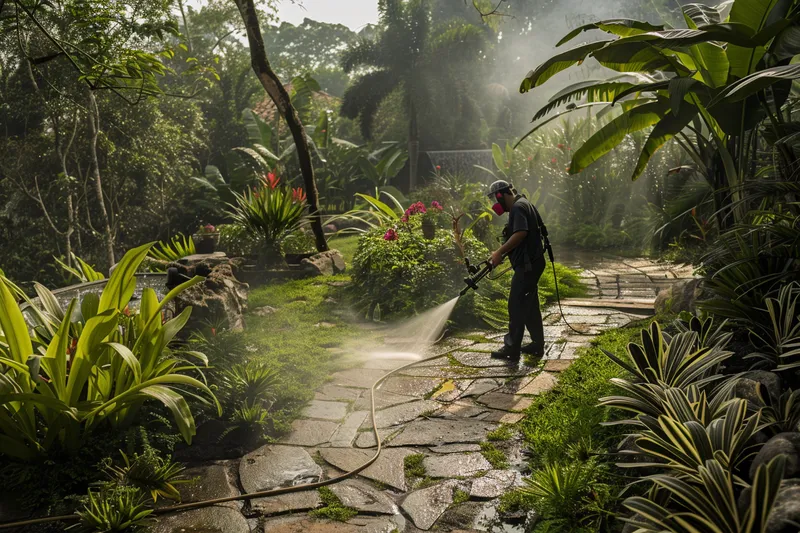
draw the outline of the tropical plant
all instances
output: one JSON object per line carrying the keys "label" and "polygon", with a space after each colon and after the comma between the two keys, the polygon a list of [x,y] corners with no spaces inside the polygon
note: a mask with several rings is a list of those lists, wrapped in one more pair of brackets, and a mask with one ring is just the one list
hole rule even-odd
{"label": "tropical plant", "polygon": [[364,201],[366,205],[362,207],[358,206],[354,209],[343,214],[332,218],[330,222],[335,222],[340,220],[349,222],[350,226],[338,232],[342,234],[353,233],[365,233],[376,229],[385,228],[399,223],[405,211],[401,201],[387,192],[382,192],[381,196],[386,196],[392,205],[387,204],[379,199],[379,197],[361,193],[356,193],[356,197]]}
{"label": "tropical plant", "polygon": [[167,242],[161,241],[154,246],[150,251],[148,256],[159,261],[166,262],[174,262],[184,257],[194,255],[196,251],[193,239],[184,235],[179,233]]}
{"label": "tropical plant", "polygon": [[254,360],[233,365],[230,369],[223,372],[222,383],[227,395],[236,402],[249,406],[269,404],[274,401],[275,393],[280,382],[279,374],[274,368],[264,361]]}
{"label": "tropical plant", "polygon": [[301,227],[307,220],[304,191],[300,188],[292,188],[280,185],[280,178],[270,172],[262,180],[259,186],[252,190],[248,189],[241,193],[234,193],[235,203],[231,205],[231,216],[235,222],[245,228],[258,239],[263,247],[261,260],[281,262],[282,258],[280,243],[287,235]]}
{"label": "tropical plant", "polygon": [[184,359],[189,356],[205,363],[205,356],[196,352],[180,352],[170,344],[189,319],[191,309],[187,308],[175,318],[164,321],[163,310],[181,291],[203,280],[198,276],[173,289],[160,302],[153,288],[143,290],[138,312],[130,314],[128,305],[136,286],[135,272],[153,244],[147,244],[129,251],[119,263],[100,296],[87,294],[80,303],[80,320],[72,322],[79,303],[74,299],[64,311],[50,292],[40,286],[42,311],[27,314],[35,324],[31,332],[5,278],[0,278],[0,327],[3,333],[0,361],[4,366],[0,383],[4,393],[0,399],[0,440],[2,453],[9,457],[28,460],[49,453],[56,445],[72,453],[77,452],[84,436],[103,425],[119,428],[133,423],[141,406],[149,400],[159,401],[170,411],[180,433],[187,442],[191,442],[195,429],[195,423],[181,387],[198,388],[216,401],[205,383],[182,372],[199,372],[198,367]]}
{"label": "tropical plant", "polygon": [[669,507],[641,496],[635,496],[625,500],[624,505],[636,514],[629,522],[641,533],[654,532],[687,533],[693,531],[712,531],[722,533],[761,533],[766,531],[766,524],[780,488],[786,461],[783,456],[779,455],[771,461],[759,467],[750,490],[750,496],[745,505],[739,505],[736,485],[741,483],[733,474],[716,460],[710,459],[698,467],[697,480],[689,480],[661,474],[651,477],[653,483],[669,495]]}
{"label": "tropical plant", "polygon": [[[565,44],[584,31],[598,29],[616,37],[583,44],[553,56],[526,76],[519,90],[526,92],[543,84],[556,74],[591,57],[604,66],[633,76],[578,83],[566,89],[537,113],[536,118],[544,117],[560,106],[585,96],[589,102],[583,105],[570,104],[572,110],[594,105],[613,105],[631,94],[635,97],[622,102],[620,114],[595,134],[574,153],[569,173],[577,173],[606,154],[629,134],[654,126],[642,148],[632,175],[634,179],[642,173],[653,154],[673,137],[681,139],[698,166],[712,174],[716,189],[727,188],[730,196],[719,197],[725,204],[716,208],[733,207],[733,221],[741,221],[745,212],[740,204],[742,182],[751,168],[752,148],[757,138],[755,130],[766,117],[774,138],[783,139],[788,132],[782,125],[781,108],[787,99],[792,79],[800,78],[800,69],[790,63],[798,48],[793,36],[796,30],[798,2],[734,0],[727,18],[723,22],[722,9],[693,4],[682,7],[687,29],[675,29],[628,19],[607,20],[584,25],[572,31],[557,44]],[[697,143],[703,130],[709,133],[718,163],[707,169],[707,162],[684,132],[687,128],[695,132]],[[775,144],[783,169],[795,163],[795,157],[780,143]],[[652,78],[642,83],[642,73]]]}
{"label": "tropical plant", "polygon": [[114,486],[109,488],[102,488],[88,491],[87,501],[81,510],[77,511],[81,522],[67,528],[86,533],[129,531],[140,530],[154,522],[148,518],[153,512],[144,496],[138,488],[132,487]]}
{"label": "tropical plant", "polygon": [[58,258],[54,258],[57,264],[64,270],[79,280],[83,283],[98,281],[106,279],[104,275],[96,270],[81,258],[72,253],[71,257],[74,267],[65,263]]}
{"label": "tropical plant", "polygon": [[[383,0],[379,2],[380,28],[373,39],[363,39],[349,47],[342,56],[342,66],[346,73],[364,71],[347,90],[342,103],[341,115],[353,119],[358,118],[363,136],[371,140],[376,115],[381,104],[395,91],[401,90],[403,95],[403,110],[408,120],[408,146],[410,190],[416,186],[419,151],[419,123],[424,109],[430,99],[429,94],[433,83],[443,84],[442,78],[451,76],[451,67],[468,59],[476,59],[486,41],[483,29],[473,25],[453,24],[432,32],[429,5],[424,0]],[[450,93],[449,98],[469,98],[460,91],[456,94]]]}
{"label": "tropical plant", "polygon": [[180,494],[176,485],[190,483],[191,480],[182,476],[185,467],[169,458],[161,458],[152,447],[148,447],[142,454],[134,454],[131,459],[123,452],[119,452],[125,465],[119,466],[110,463],[106,468],[106,472],[110,479],[111,484],[118,486],[134,487],[150,495],[153,502],[157,502],[159,496],[172,500],[180,501]]}
{"label": "tropical plant", "polygon": [[766,310],[761,310],[763,315],[765,311],[769,318],[769,324],[765,325],[755,322],[751,337],[759,351],[748,358],[757,358],[775,370],[782,371],[800,367],[800,304],[800,283],[794,282],[783,285],[779,290],[776,298],[765,298]]}

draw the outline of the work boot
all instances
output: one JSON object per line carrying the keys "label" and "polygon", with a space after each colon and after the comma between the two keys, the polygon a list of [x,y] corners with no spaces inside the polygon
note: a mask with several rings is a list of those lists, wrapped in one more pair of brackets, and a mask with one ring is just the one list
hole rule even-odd
{"label": "work boot", "polygon": [[544,350],[538,346],[533,343],[529,343],[521,348],[520,352],[538,358],[542,357]]}
{"label": "work boot", "polygon": [[507,345],[505,345],[500,349],[491,353],[491,357],[495,359],[506,359],[512,362],[519,361],[520,357],[520,350],[511,347]]}

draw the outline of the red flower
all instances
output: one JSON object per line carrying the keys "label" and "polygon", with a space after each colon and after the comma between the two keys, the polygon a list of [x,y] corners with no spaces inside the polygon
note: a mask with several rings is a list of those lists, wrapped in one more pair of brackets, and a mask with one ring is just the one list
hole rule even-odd
{"label": "red flower", "polygon": [[216,336],[216,329],[217,328],[213,327],[211,329],[211,334],[212,336]]}
{"label": "red flower", "polygon": [[696,217],[696,208],[692,208],[691,213],[692,217]]}
{"label": "red flower", "polygon": [[260,198],[260,195],[259,191],[254,188],[253,197],[257,199]]}
{"label": "red flower", "polygon": [[557,163],[557,159],[556,158],[552,158],[551,161],[552,164],[556,164]]}
{"label": "red flower", "polygon": [[436,167],[435,167],[437,171],[441,170],[441,166],[440,165],[436,165]]}
{"label": "red flower", "polygon": [[126,306],[122,311],[125,316],[130,316],[130,310],[128,306]]}
{"label": "red flower", "polygon": [[567,148],[570,152],[572,150],[571,147],[567,147]]}
{"label": "red flower", "polygon": [[431,204],[431,207],[432,209],[443,210],[443,206],[437,201],[434,200]]}
{"label": "red flower", "polygon": [[269,172],[264,179],[265,185],[272,189],[276,188],[280,182],[280,178],[273,172]]}
{"label": "red flower", "polygon": [[292,193],[293,201],[297,203],[302,202],[306,200],[307,196],[303,189],[300,187],[292,189]]}
{"label": "red flower", "polygon": [[557,146],[557,148],[563,150],[565,147],[566,146],[562,143],[559,143]]}
{"label": "red flower", "polygon": [[327,131],[328,130],[324,129],[320,131],[322,131],[322,133],[326,133]]}
{"label": "red flower", "polygon": [[568,165],[565,169],[566,172],[569,172],[571,167],[569,166]]}
{"label": "red flower", "polygon": [[406,223],[409,221],[409,216],[406,212],[401,218],[401,222]]}
{"label": "red flower", "polygon": [[527,159],[528,161],[532,161],[533,159],[532,155],[531,157],[530,155]]}
{"label": "red flower", "polygon": [[393,241],[398,239],[398,235],[395,229],[393,228],[389,228],[384,235],[383,239],[387,241]]}
{"label": "red flower", "polygon": [[214,233],[216,230],[215,226],[214,226],[211,224],[207,224],[204,226],[204,230],[209,233]]}

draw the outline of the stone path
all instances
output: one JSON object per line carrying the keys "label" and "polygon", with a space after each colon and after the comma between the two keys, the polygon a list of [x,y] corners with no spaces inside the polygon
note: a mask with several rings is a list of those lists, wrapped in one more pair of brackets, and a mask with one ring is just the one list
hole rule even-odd
{"label": "stone path", "polygon": [[[474,332],[466,338],[452,338],[428,349],[427,358],[383,381],[376,394],[376,420],[385,448],[376,462],[352,479],[329,488],[346,505],[359,513],[347,522],[332,522],[308,514],[323,505],[320,492],[308,491],[193,511],[163,519],[152,531],[167,533],[194,531],[229,533],[375,533],[474,530],[491,531],[496,498],[522,481],[518,468],[524,464],[519,439],[489,440],[497,429],[519,421],[535,396],[555,387],[559,373],[565,371],[594,335],[641,317],[610,305],[603,307],[566,304],[563,308],[568,322],[586,335],[578,335],[567,328],[554,306],[545,315],[546,352],[542,361],[512,367],[491,358],[489,352],[502,345],[502,332]],[[278,443],[265,446],[236,461],[227,461],[191,471],[202,481],[183,490],[184,502],[295,485],[331,478],[362,464],[374,455],[375,441],[370,413],[370,388],[377,379],[409,363],[409,359],[388,357],[368,359],[363,367],[335,373],[292,426],[292,432]],[[606,260],[581,274],[597,302],[632,298],[651,303],[659,289],[691,274],[690,270],[643,260]]]}

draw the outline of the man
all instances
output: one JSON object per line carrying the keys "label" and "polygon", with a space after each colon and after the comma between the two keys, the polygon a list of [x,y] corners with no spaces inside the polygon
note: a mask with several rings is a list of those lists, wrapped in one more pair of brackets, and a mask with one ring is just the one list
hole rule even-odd
{"label": "man", "polygon": [[[503,245],[492,253],[490,261],[493,266],[498,266],[508,254],[514,271],[508,300],[509,322],[509,331],[504,340],[504,347],[492,353],[492,357],[507,359],[511,362],[518,362],[521,353],[542,357],[544,350],[544,340],[543,325],[538,296],[538,282],[545,268],[543,236],[546,232],[537,209],[523,196],[517,193],[511,184],[500,179],[490,186],[489,197],[495,202],[492,208],[499,217],[505,213],[511,213],[504,234],[507,240]],[[526,326],[533,342],[523,347],[522,342]]]}

